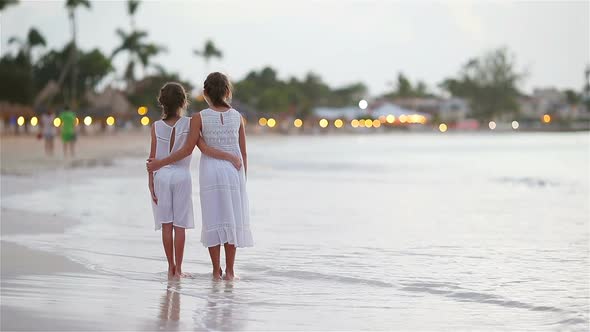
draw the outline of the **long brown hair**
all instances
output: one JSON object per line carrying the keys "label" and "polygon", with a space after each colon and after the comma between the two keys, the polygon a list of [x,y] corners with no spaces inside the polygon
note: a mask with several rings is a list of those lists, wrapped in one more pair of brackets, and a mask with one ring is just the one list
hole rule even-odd
{"label": "long brown hair", "polygon": [[214,72],[208,75],[204,83],[204,92],[206,96],[209,100],[212,106],[225,107],[232,108],[226,100],[228,96],[231,96],[232,90],[232,86],[227,76],[219,72]]}
{"label": "long brown hair", "polygon": [[162,110],[162,119],[166,119],[170,116],[180,116],[181,111],[188,105],[188,100],[186,92],[184,88],[180,83],[174,82],[168,82],[161,88],[158,97],[158,103]]}

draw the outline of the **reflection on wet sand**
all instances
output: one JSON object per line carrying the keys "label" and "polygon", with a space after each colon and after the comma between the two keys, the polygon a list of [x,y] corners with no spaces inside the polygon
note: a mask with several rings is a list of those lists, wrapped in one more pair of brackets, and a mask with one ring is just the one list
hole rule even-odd
{"label": "reflection on wet sand", "polygon": [[206,300],[206,304],[203,313],[196,312],[195,318],[203,317],[202,323],[207,330],[224,330],[228,331],[243,330],[247,327],[245,318],[246,308],[246,304],[237,301],[234,291],[234,282],[213,282],[209,293]]}
{"label": "reflection on wet sand", "polygon": [[181,285],[179,281],[169,281],[166,288],[166,291],[162,298],[160,306],[159,325],[160,330],[178,330],[179,326],[180,310],[180,297]]}

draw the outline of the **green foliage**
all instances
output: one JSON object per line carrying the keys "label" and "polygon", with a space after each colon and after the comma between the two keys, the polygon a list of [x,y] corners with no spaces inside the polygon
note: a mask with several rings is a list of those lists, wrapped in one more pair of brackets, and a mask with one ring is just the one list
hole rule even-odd
{"label": "green foliage", "polygon": [[164,47],[151,43],[147,42],[143,39],[147,38],[147,32],[138,30],[127,33],[121,29],[117,29],[116,32],[121,39],[121,43],[112,53],[111,58],[113,58],[120,53],[125,52],[129,54],[129,60],[125,71],[124,76],[128,83],[135,81],[135,68],[137,63],[140,63],[145,70],[151,63],[151,59],[160,53],[165,51]]}
{"label": "green foliage", "polygon": [[204,60],[207,65],[211,58],[220,58],[224,57],[222,51],[217,48],[211,40],[207,40],[205,43],[204,48],[201,50],[194,50],[194,54],[203,58]]}
{"label": "green foliage", "polygon": [[21,104],[29,104],[32,100],[34,96],[34,87],[30,64],[28,59],[23,52],[19,52],[16,58],[9,54],[0,59],[0,77],[3,77],[0,81],[0,100]]}
{"label": "green foliage", "polygon": [[[108,74],[113,71],[113,67],[109,58],[104,55],[99,49],[95,49],[88,52],[77,50],[77,57],[79,64],[79,70],[76,81],[76,96],[79,100],[88,90],[94,90],[101,80]],[[60,51],[52,50],[43,55],[34,66],[35,86],[35,90],[38,91],[44,87],[50,80],[58,81],[60,75],[64,69],[69,57],[71,53],[72,44],[68,44]],[[70,87],[64,86],[57,99],[62,100],[71,93]],[[67,81],[71,79],[72,72],[70,70],[66,77]]]}
{"label": "green foliage", "polygon": [[510,113],[514,113],[518,111],[517,99],[520,94],[517,86],[524,79],[524,74],[516,71],[514,58],[509,53],[507,49],[501,48],[486,54],[480,58],[471,59],[463,67],[457,78],[448,79],[441,83],[441,87],[452,95],[464,98],[469,101],[474,117],[482,121],[488,120],[502,114]]}
{"label": "green foliage", "polygon": [[134,91],[128,95],[129,100],[133,105],[140,106],[147,106],[151,113],[160,111],[157,105],[157,97],[163,85],[168,82],[177,82],[183,85],[186,90],[189,91],[193,89],[190,83],[181,80],[177,74],[173,73],[160,72],[160,73],[146,77],[136,83]]}
{"label": "green foliage", "polygon": [[336,89],[332,89],[322,81],[320,77],[312,73],[308,73],[302,81],[293,77],[285,81],[278,79],[276,71],[268,66],[258,72],[252,71],[242,80],[235,83],[234,99],[251,107],[260,112],[271,114],[294,110],[298,115],[303,116],[309,113],[313,107],[322,105],[331,106],[345,106],[354,105],[366,92],[366,87],[360,82]]}
{"label": "green foliage", "polygon": [[128,0],[127,3],[128,14],[131,16],[133,16],[136,12],[139,6],[140,2],[141,1],[135,0]]}
{"label": "green foliage", "polygon": [[383,97],[392,99],[395,98],[421,97],[430,97],[435,96],[429,92],[427,87],[425,83],[419,80],[414,87],[409,79],[401,72],[398,75],[394,90],[391,92],[384,95]]}
{"label": "green foliage", "polygon": [[74,10],[78,7],[85,7],[89,9],[91,8],[91,5],[89,0],[66,0],[65,6],[70,10]]}
{"label": "green foliage", "polygon": [[0,11],[4,10],[5,9],[9,6],[18,4],[18,0],[0,0]]}

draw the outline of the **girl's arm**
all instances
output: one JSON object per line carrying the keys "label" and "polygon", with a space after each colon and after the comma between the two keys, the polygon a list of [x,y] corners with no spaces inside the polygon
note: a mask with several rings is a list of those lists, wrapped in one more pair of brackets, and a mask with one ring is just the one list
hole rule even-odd
{"label": "girl's arm", "polygon": [[[159,169],[164,166],[171,164],[184,158],[191,154],[195,146],[199,140],[202,125],[200,113],[194,114],[191,119],[190,130],[186,143],[178,150],[167,157],[159,160],[156,160],[152,158],[148,159],[148,171],[154,171]],[[211,148],[207,146],[207,154],[214,158],[231,161],[235,158],[232,154]]]}
{"label": "girl's arm", "polygon": [[241,117],[241,122],[239,130],[239,143],[244,169],[246,175],[247,173],[248,164],[247,157],[246,141],[245,128],[244,119],[242,118]]}
{"label": "girl's arm", "polygon": [[202,153],[212,158],[226,160],[232,163],[237,170],[241,169],[242,163],[241,158],[232,154],[224,152],[218,149],[212,148],[205,143],[203,138],[201,136],[197,142],[197,146]]}
{"label": "girl's arm", "polygon": [[[155,194],[154,187],[154,176],[153,172],[149,172],[148,175],[148,185],[151,195],[152,199],[155,204],[157,204],[157,198]],[[156,146],[156,142],[155,127],[156,126],[152,125],[151,136],[151,145],[149,158],[154,158],[155,156]]]}

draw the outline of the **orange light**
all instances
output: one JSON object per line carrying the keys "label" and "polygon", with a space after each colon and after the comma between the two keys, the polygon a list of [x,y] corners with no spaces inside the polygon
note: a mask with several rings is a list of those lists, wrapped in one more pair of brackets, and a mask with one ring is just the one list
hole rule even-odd
{"label": "orange light", "polygon": [[142,116],[146,114],[147,114],[148,108],[144,106],[140,106],[137,111],[138,114]]}
{"label": "orange light", "polygon": [[355,119],[354,118],[351,122],[351,126],[354,128],[357,128],[359,125],[359,120]]}
{"label": "orange light", "polygon": [[276,124],[276,120],[272,118],[269,118],[267,121],[267,123],[268,127],[273,128]]}
{"label": "orange light", "polygon": [[329,123],[328,120],[325,119],[321,119],[319,122],[320,127],[325,128],[327,127]]}
{"label": "orange light", "polygon": [[547,124],[551,122],[551,116],[549,114],[545,114],[544,116],[543,114],[543,122]]}
{"label": "orange light", "polygon": [[300,128],[303,124],[303,121],[300,119],[295,119],[294,121],[294,125],[296,128]]}
{"label": "orange light", "polygon": [[267,122],[267,119],[265,118],[260,118],[258,122],[260,126],[266,126]]}
{"label": "orange light", "polygon": [[377,119],[375,121],[374,119],[372,123],[373,127],[378,128],[381,126],[381,121]]}
{"label": "orange light", "polygon": [[334,121],[334,125],[336,128],[340,128],[343,127],[344,123],[341,119],[338,119]]}

